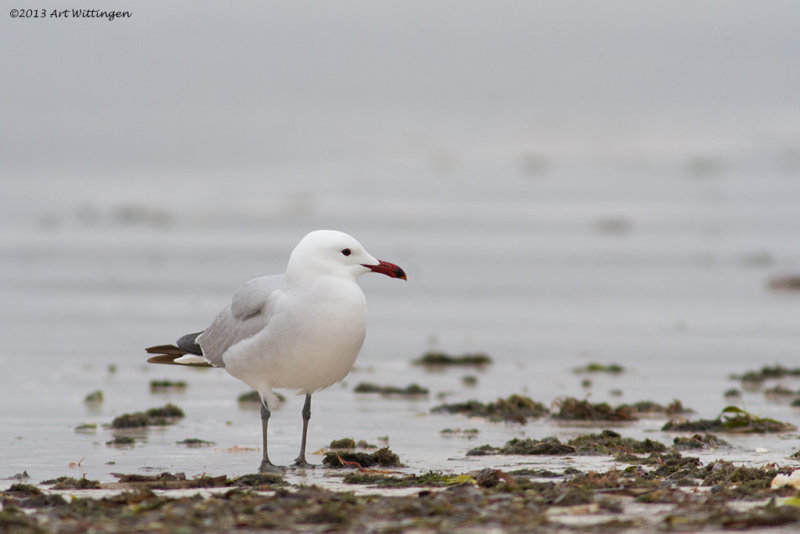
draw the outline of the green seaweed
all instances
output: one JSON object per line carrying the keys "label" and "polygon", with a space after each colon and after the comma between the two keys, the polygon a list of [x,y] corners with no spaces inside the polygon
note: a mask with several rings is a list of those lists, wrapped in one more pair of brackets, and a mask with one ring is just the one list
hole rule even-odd
{"label": "green seaweed", "polygon": [[580,453],[585,454],[589,453],[594,454],[607,454],[623,452],[634,453],[649,453],[666,451],[667,447],[661,443],[647,438],[640,441],[632,438],[622,437],[619,433],[609,430],[603,430],[600,434],[594,433],[586,435],[581,435],[569,441],[568,444],[573,447]]}
{"label": "green seaweed", "polygon": [[431,366],[435,367],[440,366],[475,366],[482,367],[493,363],[492,358],[483,353],[467,354],[455,356],[440,352],[431,351],[424,354],[419,358],[412,362],[416,365]]}
{"label": "green seaweed", "polygon": [[145,412],[136,412],[128,414],[123,414],[114,418],[111,424],[111,428],[130,428],[152,426],[160,426],[174,424],[177,419],[184,417],[183,411],[178,407],[170,403],[162,407],[149,409]]}
{"label": "green seaweed", "polygon": [[[773,526],[784,526],[780,531],[794,532],[800,524],[800,508],[795,497],[778,501],[770,496],[793,497],[797,490],[769,490],[770,478],[786,469],[741,467],[718,461],[701,467],[698,460],[670,451],[639,457],[642,463],[603,472],[580,472],[568,467],[562,475],[538,470],[519,470],[509,473],[491,468],[465,473],[430,472],[414,476],[349,470],[342,479],[349,484],[368,484],[383,488],[419,488],[412,493],[357,494],[301,485],[287,488],[282,477],[272,474],[252,474],[228,481],[225,476],[187,479],[184,474],[118,475],[121,482],[137,489],[108,496],[65,498],[18,484],[1,493],[0,532],[275,532],[335,532],[343,534],[361,532],[571,532],[764,530]],[[154,488],[187,488],[225,487],[224,493],[184,495],[156,494]],[[679,487],[704,483],[711,491],[685,491]],[[580,523],[559,519],[580,514]],[[741,500],[759,501],[743,507]],[[570,508],[585,505],[593,508]]]}
{"label": "green seaweed", "polygon": [[155,392],[167,390],[181,390],[186,389],[187,385],[186,381],[180,380],[174,381],[166,379],[160,380],[150,380],[150,391]]}
{"label": "green seaweed", "polygon": [[556,437],[548,437],[541,440],[536,440],[528,438],[524,439],[515,438],[509,441],[502,447],[497,450],[498,454],[513,455],[556,455],[571,454],[576,452],[575,447],[561,443]]}
{"label": "green seaweed", "polygon": [[369,443],[365,440],[359,440],[357,441],[352,438],[343,438],[339,439],[332,440],[328,446],[329,449],[351,449],[355,448],[368,449],[377,449],[377,446]]}
{"label": "green seaweed", "polygon": [[759,417],[735,406],[728,406],[722,410],[717,419],[711,420],[681,421],[670,421],[662,427],[662,431],[717,432],[742,433],[779,433],[797,430],[794,425],[767,418]]}
{"label": "green seaweed", "polygon": [[14,483],[2,493],[12,495],[16,497],[29,496],[33,496],[42,495],[43,492],[36,486],[31,484],[25,483]]}
{"label": "green seaweed", "polygon": [[730,447],[730,444],[714,435],[712,434],[706,433],[704,434],[695,434],[690,437],[683,437],[679,436],[674,438],[673,444],[673,448],[677,450],[706,449],[707,448],[713,449],[725,447]]}
{"label": "green seaweed", "polygon": [[591,362],[584,366],[574,369],[574,373],[597,373],[620,374],[624,372],[625,370],[623,366],[614,363],[610,364],[603,364],[596,362]]}
{"label": "green seaweed", "polygon": [[[323,459],[323,464],[330,467],[369,467],[373,466],[396,467],[401,466],[399,456],[391,451],[387,446],[372,453],[349,451],[328,452]],[[356,465],[347,465],[349,464],[358,464]]]}
{"label": "green seaweed", "polygon": [[487,445],[475,448],[467,452],[467,456],[478,456],[492,454],[517,455],[558,455],[581,454],[645,453],[664,452],[668,448],[659,442],[648,439],[639,441],[631,438],[624,438],[619,434],[610,430],[605,430],[600,433],[580,435],[564,443],[560,441],[555,437],[548,437],[538,440],[527,438],[523,439],[515,438],[509,441],[502,447],[497,448]]}
{"label": "green seaweed", "polygon": [[118,435],[120,436],[114,436],[112,440],[107,441],[106,444],[110,446],[116,446],[131,445],[135,444],[135,438],[128,436]]}
{"label": "green seaweed", "polygon": [[641,401],[630,404],[623,404],[618,408],[632,410],[637,416],[654,415],[664,415],[671,416],[694,413],[694,410],[684,407],[682,401],[675,399],[668,405],[663,405],[653,401]]}
{"label": "green seaweed", "polygon": [[505,399],[500,398],[496,402],[484,403],[474,400],[461,403],[445,404],[434,407],[430,410],[435,413],[456,413],[463,414],[473,417],[483,417],[493,421],[510,421],[525,424],[528,418],[539,418],[548,414],[548,409],[542,404],[522,395],[514,394]]}
{"label": "green seaweed", "polygon": [[602,421],[634,421],[639,420],[634,411],[631,407],[623,405],[615,408],[606,403],[591,403],[587,400],[582,400],[571,397],[565,397],[555,401],[554,405],[558,408],[558,412],[553,413],[552,417],[559,420]]}
{"label": "green seaweed", "polygon": [[790,377],[800,377],[800,368],[788,368],[781,365],[776,365],[772,366],[765,366],[758,370],[752,371],[748,371],[740,375],[733,374],[729,377],[732,379],[740,380],[744,382],[752,382],[759,383],[771,379],[776,379]]}
{"label": "green seaweed", "polygon": [[403,388],[395,386],[380,386],[376,384],[364,382],[360,382],[354,389],[354,393],[375,393],[386,396],[424,396],[429,394],[429,390],[413,383]]}
{"label": "green seaweed", "polygon": [[101,404],[104,400],[104,393],[100,390],[96,390],[86,395],[84,399],[84,403],[91,404]]}
{"label": "green seaweed", "polygon": [[459,484],[474,483],[474,478],[467,475],[448,475],[438,472],[430,471],[421,475],[414,474],[398,476],[386,474],[374,473],[368,473],[357,471],[346,474],[342,479],[344,483],[349,484],[370,485],[385,488],[430,487],[442,487]]}
{"label": "green seaweed", "polygon": [[53,489],[59,490],[72,489],[98,489],[101,487],[99,481],[85,478],[77,478],[62,476],[55,479],[44,480],[40,483],[43,485],[51,485]]}
{"label": "green seaweed", "polygon": [[247,487],[261,489],[270,489],[274,486],[282,486],[288,484],[281,475],[274,473],[256,473],[254,474],[248,474],[229,480],[226,485],[231,486]]}
{"label": "green seaweed", "polygon": [[197,438],[187,438],[183,440],[176,442],[176,444],[183,445],[190,447],[202,447],[215,445],[215,443],[211,441],[208,441]]}
{"label": "green seaweed", "polygon": [[476,386],[478,382],[478,378],[476,376],[472,375],[466,375],[461,377],[461,382],[464,386],[468,387],[472,387]]}

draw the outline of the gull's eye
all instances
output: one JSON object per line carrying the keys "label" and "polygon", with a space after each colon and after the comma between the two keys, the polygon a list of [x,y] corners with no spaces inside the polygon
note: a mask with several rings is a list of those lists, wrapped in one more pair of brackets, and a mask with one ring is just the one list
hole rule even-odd
{"label": "gull's eye", "polygon": [[346,248],[341,251],[341,252],[344,256],[348,256],[351,254],[351,250],[348,248]]}

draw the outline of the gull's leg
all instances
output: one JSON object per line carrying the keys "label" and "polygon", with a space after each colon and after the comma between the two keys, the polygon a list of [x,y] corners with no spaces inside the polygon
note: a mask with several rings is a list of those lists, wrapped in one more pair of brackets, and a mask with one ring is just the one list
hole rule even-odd
{"label": "gull's leg", "polygon": [[264,401],[262,400],[261,414],[262,426],[263,455],[261,464],[259,468],[259,472],[281,472],[282,468],[271,463],[268,456],[268,422],[271,414]]}
{"label": "gull's leg", "polygon": [[304,405],[302,410],[303,424],[303,428],[300,453],[293,465],[296,467],[314,467],[307,462],[305,456],[308,424],[311,414],[311,394],[307,394],[306,396]]}

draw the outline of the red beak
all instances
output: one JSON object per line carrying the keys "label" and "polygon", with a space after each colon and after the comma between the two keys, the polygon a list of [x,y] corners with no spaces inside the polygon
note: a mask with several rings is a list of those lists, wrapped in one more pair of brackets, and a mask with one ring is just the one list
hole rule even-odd
{"label": "red beak", "polygon": [[373,265],[361,264],[365,267],[374,272],[383,274],[393,278],[397,278],[407,280],[406,275],[402,268],[394,264],[379,259],[379,265]]}

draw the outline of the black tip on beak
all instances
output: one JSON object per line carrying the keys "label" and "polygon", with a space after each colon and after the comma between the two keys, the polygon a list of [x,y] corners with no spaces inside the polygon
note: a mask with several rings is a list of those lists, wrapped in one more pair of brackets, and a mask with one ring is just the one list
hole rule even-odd
{"label": "black tip on beak", "polygon": [[361,264],[365,267],[374,272],[383,274],[393,278],[397,278],[407,280],[406,275],[402,268],[394,264],[381,260],[377,260],[380,262],[376,265]]}

